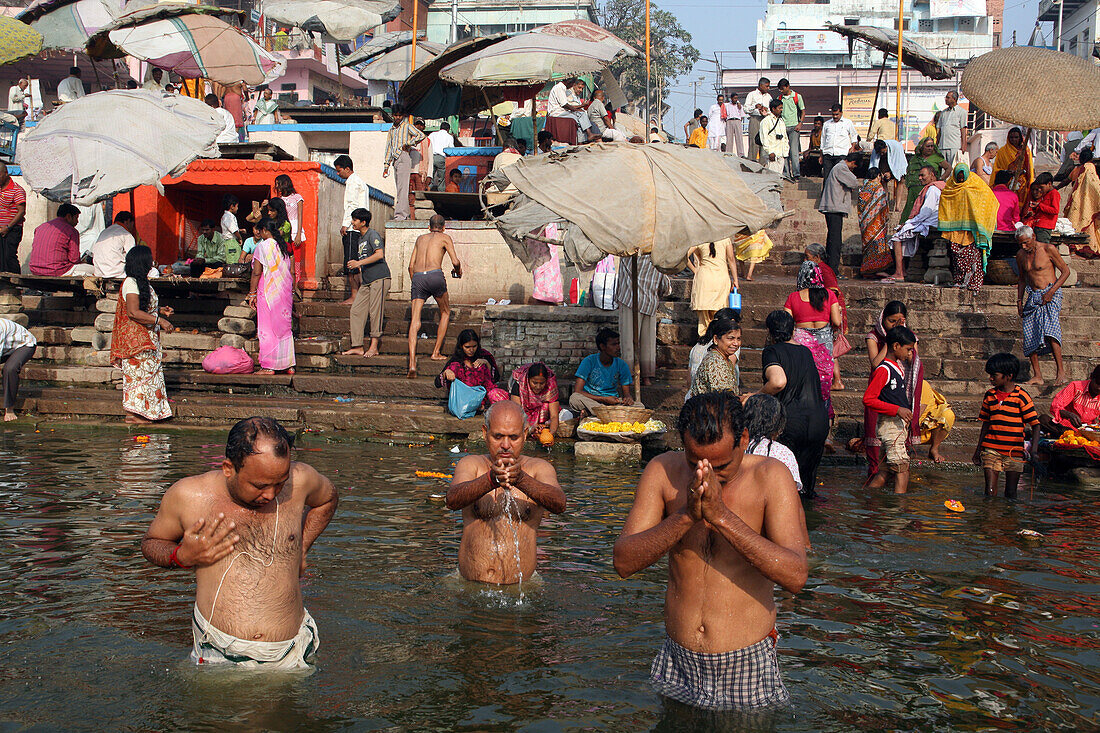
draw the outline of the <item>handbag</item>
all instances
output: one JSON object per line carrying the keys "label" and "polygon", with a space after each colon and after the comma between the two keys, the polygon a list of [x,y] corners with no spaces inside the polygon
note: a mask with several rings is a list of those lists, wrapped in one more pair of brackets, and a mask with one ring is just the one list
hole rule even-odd
{"label": "handbag", "polygon": [[448,397],[447,411],[456,417],[464,419],[473,417],[484,400],[487,394],[486,387],[468,385],[461,380],[455,379],[450,385]]}
{"label": "handbag", "polygon": [[243,278],[251,272],[252,268],[251,263],[234,263],[223,266],[223,277],[230,278]]}
{"label": "handbag", "polygon": [[846,354],[851,351],[852,347],[845,334],[841,333],[834,338],[833,350],[832,354],[835,359]]}

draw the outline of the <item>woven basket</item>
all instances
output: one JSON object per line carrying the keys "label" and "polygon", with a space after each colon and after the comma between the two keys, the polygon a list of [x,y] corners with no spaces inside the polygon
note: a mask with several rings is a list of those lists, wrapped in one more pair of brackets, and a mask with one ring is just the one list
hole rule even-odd
{"label": "woven basket", "polygon": [[1012,269],[1009,260],[999,259],[997,260],[989,260],[985,277],[985,281],[991,284],[1002,285],[1012,285],[1017,284],[1018,278]]}
{"label": "woven basket", "polygon": [[605,423],[612,422],[647,422],[651,416],[653,411],[644,408],[632,406],[603,406],[592,409],[596,416],[600,421]]}
{"label": "woven basket", "polygon": [[[993,50],[971,60],[962,72],[961,91],[971,103],[995,118],[1014,124],[1045,130],[1082,130],[1100,126],[1100,69],[1091,60],[1066,53],[1037,47],[1017,46]],[[1037,90],[1048,89],[1055,80],[1059,89],[1074,90],[1068,94],[1044,94]]]}

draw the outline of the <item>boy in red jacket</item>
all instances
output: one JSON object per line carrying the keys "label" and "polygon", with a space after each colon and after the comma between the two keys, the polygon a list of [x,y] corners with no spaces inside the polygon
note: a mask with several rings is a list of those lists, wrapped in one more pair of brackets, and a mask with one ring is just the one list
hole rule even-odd
{"label": "boy in red jacket", "polygon": [[895,493],[906,493],[909,477],[909,456],[906,442],[909,434],[909,425],[914,417],[906,391],[904,371],[900,364],[910,362],[915,346],[916,338],[912,331],[902,325],[889,330],[886,334],[887,355],[873,372],[863,398],[864,406],[879,414],[876,434],[881,443],[885,458],[876,474],[868,481],[867,486],[875,489],[884,487],[890,474],[894,475]]}
{"label": "boy in red jacket", "polygon": [[1047,243],[1051,242],[1051,234],[1056,225],[1060,209],[1060,194],[1054,187],[1053,176],[1048,172],[1044,172],[1037,175],[1030,188],[1030,195],[1021,214],[1021,221],[1024,225],[1032,227],[1037,241]]}

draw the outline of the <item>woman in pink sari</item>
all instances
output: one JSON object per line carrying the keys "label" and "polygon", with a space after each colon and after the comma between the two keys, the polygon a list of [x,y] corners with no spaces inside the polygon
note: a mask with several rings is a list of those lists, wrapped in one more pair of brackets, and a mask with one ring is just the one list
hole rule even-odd
{"label": "woman in pink sari", "polygon": [[560,403],[560,395],[555,375],[543,362],[536,362],[518,367],[512,372],[511,399],[522,407],[530,433],[534,434],[543,428],[549,429],[551,433],[556,435],[559,421]]}
{"label": "woman in pink sari", "polygon": [[454,354],[447,362],[445,368],[435,379],[435,385],[449,392],[452,381],[460,380],[470,387],[479,386],[484,387],[487,392],[481,408],[488,408],[491,404],[509,399],[508,392],[496,385],[496,381],[499,377],[499,370],[493,356],[481,347],[480,336],[472,329],[465,329],[459,333]]}
{"label": "woman in pink sari", "polygon": [[278,228],[272,221],[264,219],[256,227],[263,239],[257,243],[253,255],[253,267],[250,292],[247,301],[257,310],[257,328],[259,344],[259,362],[261,369],[256,373],[269,375],[278,372],[294,373],[295,357],[292,323],[294,272],[291,251]]}

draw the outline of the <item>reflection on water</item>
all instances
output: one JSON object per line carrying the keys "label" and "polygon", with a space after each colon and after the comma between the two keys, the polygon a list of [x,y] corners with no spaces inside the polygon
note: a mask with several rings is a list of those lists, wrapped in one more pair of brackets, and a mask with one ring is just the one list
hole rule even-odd
{"label": "reflection on water", "polygon": [[[223,433],[153,433],[141,441],[122,430],[66,428],[38,433],[19,428],[0,431],[0,635],[5,657],[0,669],[0,726],[67,730],[569,730],[726,729],[829,730],[1094,729],[1100,710],[1096,493],[1048,484],[1020,503],[983,499],[978,475],[924,474],[908,496],[861,492],[854,467],[824,470],[825,499],[807,514],[814,546],[809,584],[797,597],[780,592],[781,665],[795,705],[764,721],[694,716],[679,707],[664,707],[647,687],[649,665],[662,639],[663,564],[623,582],[611,568],[611,548],[631,501],[636,471],[574,464],[570,456],[553,455],[571,503],[567,515],[547,518],[540,532],[540,577],[525,583],[523,595],[467,584],[455,575],[460,516],[445,509],[438,480],[414,478],[415,469],[450,472],[457,456],[437,448],[410,449],[308,437],[299,455],[335,480],[343,492],[339,512],[312,552],[304,596],[322,631],[318,670],[312,675],[211,674],[188,665],[191,575],[153,568],[143,561],[138,545],[164,490],[174,479],[220,465]],[[960,499],[968,509],[960,515],[943,510],[944,499]],[[1024,527],[1045,535],[1037,541],[1017,535]]]}

